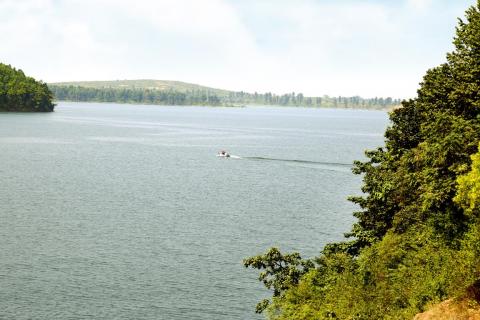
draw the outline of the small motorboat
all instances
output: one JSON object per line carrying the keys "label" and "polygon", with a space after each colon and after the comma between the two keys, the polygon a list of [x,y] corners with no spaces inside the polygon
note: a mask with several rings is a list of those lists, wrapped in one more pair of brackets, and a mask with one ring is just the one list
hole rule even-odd
{"label": "small motorboat", "polygon": [[217,157],[219,157],[230,158],[230,154],[224,150],[223,150],[219,152],[218,151]]}

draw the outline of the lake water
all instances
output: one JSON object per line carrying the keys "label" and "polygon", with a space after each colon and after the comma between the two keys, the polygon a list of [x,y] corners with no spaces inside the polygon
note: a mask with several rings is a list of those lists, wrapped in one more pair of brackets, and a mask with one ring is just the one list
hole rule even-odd
{"label": "lake water", "polygon": [[[102,104],[60,103],[53,114],[0,114],[0,319],[263,319],[254,313],[255,303],[270,295],[257,280],[257,272],[243,268],[242,259],[277,245],[282,251],[299,251],[305,258],[317,255],[325,243],[342,239],[342,234],[351,228],[355,207],[346,200],[346,196],[359,193],[360,178],[350,172],[352,160],[363,158],[363,150],[382,145],[388,114],[375,111],[253,107],[243,108],[171,107]],[[219,149],[226,149],[240,159],[226,159],[215,157]]]}

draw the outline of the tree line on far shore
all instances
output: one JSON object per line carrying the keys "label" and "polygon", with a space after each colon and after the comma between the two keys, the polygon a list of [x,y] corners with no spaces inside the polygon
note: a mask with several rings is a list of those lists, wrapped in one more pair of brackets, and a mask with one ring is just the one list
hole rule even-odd
{"label": "tree line on far shore", "polygon": [[193,105],[226,106],[263,105],[292,106],[336,108],[388,109],[400,105],[401,99],[385,98],[374,98],[366,99],[358,96],[350,97],[332,97],[328,96],[318,97],[307,97],[300,93],[292,93],[280,95],[269,93],[265,93],[229,92],[225,94],[219,94],[213,91],[205,90],[189,90],[185,91],[136,88],[97,88],[67,85],[49,85],[57,101],[97,102],[128,103],[150,104],[163,105]]}

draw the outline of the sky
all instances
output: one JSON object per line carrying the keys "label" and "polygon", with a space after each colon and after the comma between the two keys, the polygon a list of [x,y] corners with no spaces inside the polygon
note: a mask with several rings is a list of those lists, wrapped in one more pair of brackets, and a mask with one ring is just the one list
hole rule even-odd
{"label": "sky", "polygon": [[475,0],[27,0],[0,0],[0,61],[21,69],[28,75],[47,82],[94,80],[143,79],[177,80],[237,91],[285,93],[296,92],[311,96],[347,96],[408,98],[414,97],[425,71],[445,61],[446,53],[453,50],[452,42],[458,17],[462,17],[468,7],[475,4]]}

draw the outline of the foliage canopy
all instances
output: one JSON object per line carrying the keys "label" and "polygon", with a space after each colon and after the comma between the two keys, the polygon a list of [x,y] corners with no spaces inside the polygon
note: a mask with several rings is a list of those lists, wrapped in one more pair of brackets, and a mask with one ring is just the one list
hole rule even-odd
{"label": "foliage canopy", "polygon": [[0,63],[0,111],[19,111],[48,112],[54,110],[54,105],[52,101],[53,96],[46,84],[25,75],[22,70],[18,70],[8,65]]}

